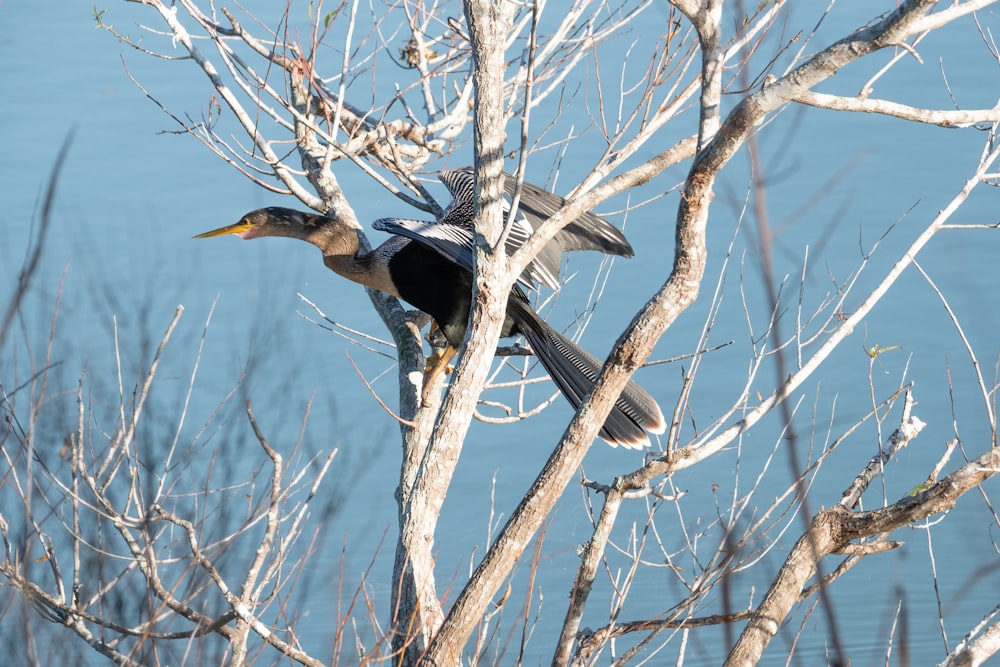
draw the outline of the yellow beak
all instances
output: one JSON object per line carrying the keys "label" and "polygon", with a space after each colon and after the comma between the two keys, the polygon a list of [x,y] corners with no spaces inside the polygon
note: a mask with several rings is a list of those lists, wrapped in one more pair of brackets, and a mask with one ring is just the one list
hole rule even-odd
{"label": "yellow beak", "polygon": [[194,236],[195,239],[212,237],[230,234],[239,234],[247,231],[253,226],[245,220],[242,220],[235,224],[223,227]]}

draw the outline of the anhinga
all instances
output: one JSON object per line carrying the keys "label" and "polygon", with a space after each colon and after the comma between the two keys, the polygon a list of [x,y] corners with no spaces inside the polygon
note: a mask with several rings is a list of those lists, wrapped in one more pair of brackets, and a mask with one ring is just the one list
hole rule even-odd
{"label": "anhinga", "polygon": [[[330,214],[326,216],[274,206],[249,212],[236,224],[201,234],[195,238],[234,234],[246,239],[268,236],[299,238],[321,249],[326,267],[351,281],[394,295],[431,316],[452,348],[460,348],[466,333],[473,288],[473,172],[469,169],[442,172],[440,177],[455,199],[434,223],[392,217],[376,221],[372,227],[396,234],[371,252],[361,252],[357,230]],[[565,397],[576,409],[590,391],[603,364],[546,323],[531,307],[526,293],[516,284],[509,297],[502,336],[522,335]],[[562,229],[539,253],[520,276],[521,283],[556,286],[562,251],[597,250],[610,254],[632,256],[632,249],[620,231],[598,216],[587,212]],[[642,388],[630,380],[606,420],[600,434],[608,443],[635,448],[649,445],[647,432],[662,433],[666,424],[656,401]],[[564,204],[563,198],[524,183],[517,217],[508,238],[508,250],[512,252],[543,222]],[[504,190],[512,193],[515,179],[507,175]],[[510,199],[505,197],[505,216],[509,213]]]}

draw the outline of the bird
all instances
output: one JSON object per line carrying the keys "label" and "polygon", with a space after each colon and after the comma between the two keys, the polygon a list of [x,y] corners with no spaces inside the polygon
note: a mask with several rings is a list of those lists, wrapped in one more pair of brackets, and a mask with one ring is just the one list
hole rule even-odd
{"label": "bird", "polygon": [[[395,217],[376,220],[372,228],[409,238],[428,246],[471,272],[475,211],[475,175],[472,166],[439,172],[438,177],[452,195],[452,200],[440,216],[432,221]],[[572,250],[595,250],[605,254],[633,257],[634,251],[622,232],[601,217],[588,211],[569,221],[529,262],[519,277],[519,283],[530,290],[541,285],[554,289],[560,288],[559,273],[563,253]],[[504,173],[502,212],[508,227],[505,248],[509,255],[515,253],[538,228],[567,203],[565,199],[531,183],[522,182],[520,200],[514,219],[510,218],[517,182],[517,177]],[[431,387],[435,376],[449,367],[448,363],[457,351],[457,346],[449,343],[440,352],[436,350],[426,363],[424,389]],[[428,339],[433,341],[436,329],[433,323]]]}
{"label": "bird", "polygon": [[[195,236],[205,238],[233,234],[245,239],[273,236],[297,238],[320,248],[325,266],[348,280],[398,297],[431,316],[453,351],[464,342],[472,299],[473,211],[466,202],[471,201],[471,170],[451,170],[439,175],[455,199],[439,219],[431,223],[398,218],[382,218],[372,226],[394,234],[374,250],[362,251],[358,231],[331,211],[324,215],[280,207],[269,207],[250,211],[236,223]],[[548,324],[532,307],[523,285],[546,284],[552,270],[557,275],[562,251],[593,248],[619,254],[631,253],[631,247],[620,231],[598,216],[588,213],[567,226],[545,246],[553,251],[525,271],[511,291],[501,334],[504,338],[521,334],[574,410],[580,406],[596,380],[603,364]],[[600,430],[600,437],[612,445],[638,449],[649,446],[649,433],[663,433],[666,423],[657,402],[634,381],[629,381]],[[547,216],[546,211],[561,208],[562,198],[534,186],[521,190],[528,214],[514,226],[526,224],[533,231]]]}
{"label": "bird", "polygon": [[[568,251],[589,250],[630,258],[634,255],[633,249],[623,233],[600,216],[588,211],[572,220],[541,249],[527,266],[522,276],[522,285],[533,286],[539,283],[557,290],[560,284],[558,277],[563,253]],[[455,227],[471,231],[475,214],[474,171],[471,166],[439,172],[438,177],[452,195],[452,200],[440,218],[431,223],[401,218],[388,219],[401,226],[416,225],[430,241],[435,237],[434,231],[446,231]],[[528,240],[529,236],[567,203],[565,199],[531,183],[523,182],[517,212],[507,240],[507,250],[510,255]],[[504,186],[505,195],[502,204],[505,223],[509,217],[518,180],[513,175],[504,173]],[[427,224],[449,225],[428,230],[421,226]]]}

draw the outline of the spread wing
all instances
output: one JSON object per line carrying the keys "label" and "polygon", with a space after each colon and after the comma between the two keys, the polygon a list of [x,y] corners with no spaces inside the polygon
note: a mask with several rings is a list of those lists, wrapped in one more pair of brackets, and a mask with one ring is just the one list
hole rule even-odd
{"label": "spread wing", "polygon": [[[462,169],[444,171],[439,174],[439,178],[454,198],[439,222],[444,225],[452,225],[472,229],[475,214],[474,193],[474,173],[470,166]],[[528,265],[519,280],[526,285],[542,284],[552,289],[557,289],[559,285],[558,275],[560,266],[561,256],[558,250],[554,251],[545,246]],[[512,255],[525,244],[536,228],[519,208],[506,238],[505,248],[508,255]],[[511,197],[505,192],[503,202],[503,214],[506,225],[509,218],[512,201]],[[505,183],[512,183],[512,178],[505,174]]]}
{"label": "spread wing", "polygon": [[[627,257],[633,256],[633,249],[622,232],[603,218],[591,212],[586,212],[570,222],[552,239],[559,247],[559,252],[589,250]],[[566,199],[529,182],[524,182],[518,209],[518,218],[523,218],[528,227],[529,235],[568,203]],[[439,177],[457,201],[461,197],[467,199],[471,207],[473,201],[474,181],[473,167],[463,167],[455,170],[442,172]],[[505,193],[505,213],[509,212],[516,186],[516,177],[505,173],[504,187]]]}
{"label": "spread wing", "polygon": [[372,228],[410,239],[432,249],[453,263],[471,272],[473,268],[473,240],[471,230],[455,225],[401,218],[381,218],[372,223]]}

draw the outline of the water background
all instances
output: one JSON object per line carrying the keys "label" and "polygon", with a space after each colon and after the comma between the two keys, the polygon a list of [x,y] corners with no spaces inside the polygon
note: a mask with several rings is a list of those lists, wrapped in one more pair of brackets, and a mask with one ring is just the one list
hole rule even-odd
{"label": "water background", "polygon": [[[186,309],[162,364],[153,419],[167,440],[182,413],[181,435],[238,466],[262,464],[237,398],[200,436],[201,427],[245,372],[238,396],[252,398],[262,426],[275,446],[292,448],[311,401],[302,452],[341,449],[318,530],[312,590],[303,591],[301,630],[316,622],[314,650],[323,655],[335,580],[351,591],[376,553],[368,585],[374,598],[388,599],[399,452],[396,427],[360,382],[350,359],[358,363],[390,405],[395,406],[393,363],[348,344],[305,320],[314,313],[296,294],[300,292],[348,327],[385,336],[363,290],[328,273],[314,249],[286,239],[192,241],[191,235],[236,221],[243,212],[265,205],[296,205],[259,189],[184,135],[130,82],[124,66],[175,113],[200,114],[211,92],[193,63],[151,62],[94,27],[92,6],[33,0],[7,0],[0,5],[0,132],[5,159],[0,160],[0,275],[9,290],[36,233],[40,199],[62,145],[69,140],[43,260],[14,342],[0,352],[0,365],[38,363],[60,301],[55,350],[63,390],[72,392],[84,367],[90,382],[116,393],[116,331],[128,393],[179,304]],[[760,138],[779,275],[790,274],[792,290],[809,246],[805,306],[812,307],[858,265],[860,254],[896,222],[861,285],[874,283],[972,172],[985,134],[974,129],[947,130],[878,117],[789,108]],[[857,419],[867,404],[869,363],[861,347],[877,343],[903,347],[881,358],[874,382],[881,397],[891,391],[908,365],[927,430],[886,472],[890,501],[921,481],[954,433],[947,378],[950,371],[958,429],[972,457],[989,445],[989,433],[968,360],[940,302],[920,275],[911,270],[806,390],[797,425],[803,444],[810,439],[810,413],[836,434]],[[474,425],[440,520],[439,586],[463,577],[493,523],[509,512],[543,463],[570,415],[559,400],[540,416],[516,425]],[[907,546],[864,563],[838,584],[833,595],[853,665],[879,663],[900,588],[906,591],[913,655],[942,655],[925,531],[902,530]],[[941,233],[919,259],[959,317],[989,379],[994,376],[1000,313],[995,264],[1000,252],[1000,233],[992,230]],[[997,529],[978,494],[970,494],[932,534],[951,642],[997,603],[996,551],[990,542]],[[999,74],[969,20],[929,37],[922,47],[926,63],[906,62],[876,88],[877,95],[905,103],[950,107],[940,81],[939,56],[961,108],[994,106]],[[627,231],[638,255],[617,263],[583,343],[602,356],[630,317],[668,275],[676,192],[628,216]],[[711,218],[709,276],[700,302],[665,336],[654,356],[664,358],[693,350],[726,248],[736,234],[733,267],[744,261],[744,283],[756,333],[766,322],[752,232],[735,229],[749,174],[745,153],[724,172]],[[574,547],[588,538],[587,517],[575,485],[563,497],[542,549],[545,577],[536,584],[546,599],[528,662],[546,662],[577,560]],[[735,398],[745,375],[749,337],[739,295],[739,270],[731,267],[714,343],[736,342],[706,360],[693,397],[697,420],[705,425]],[[747,491],[752,475],[734,479],[736,460],[756,471],[778,436],[762,427],[733,449],[674,478],[691,529],[714,518],[713,484]],[[813,488],[813,505],[832,505],[877,444],[870,426],[847,443]],[[346,164],[342,179],[362,221],[407,210]],[[680,590],[662,573],[634,591],[628,619],[655,614]],[[637,454],[596,446],[583,465],[589,477],[605,481],[640,464]],[[574,279],[554,311],[567,322],[586,299],[598,261],[573,257]],[[638,378],[669,411],[679,389],[681,368],[673,364],[644,370]],[[554,189],[563,192],[581,177],[600,149],[587,139],[573,145]],[[981,188],[952,221],[956,223],[998,223],[996,189]],[[822,90],[850,95],[886,58],[848,68]],[[850,3],[819,31],[827,40],[867,20],[869,8]],[[718,635],[693,633],[689,665],[719,662]],[[802,656],[822,656],[825,625],[814,615],[800,651]],[[773,551],[758,572],[737,581],[762,588],[781,561]],[[109,20],[132,32],[140,8],[110,5]],[[791,483],[786,461],[779,453],[766,480],[776,490]],[[676,169],[655,180],[643,194],[665,193],[684,176]],[[185,409],[185,391],[203,343],[195,388]],[[764,372],[757,385],[769,394],[773,377]],[[670,527],[664,540],[672,549],[681,545]],[[1000,26],[995,11],[981,16],[986,25]],[[600,605],[595,599],[591,624],[601,623]],[[451,166],[469,162],[472,154],[452,157]],[[577,124],[590,122],[581,105]],[[645,513],[641,502],[625,515]]]}

